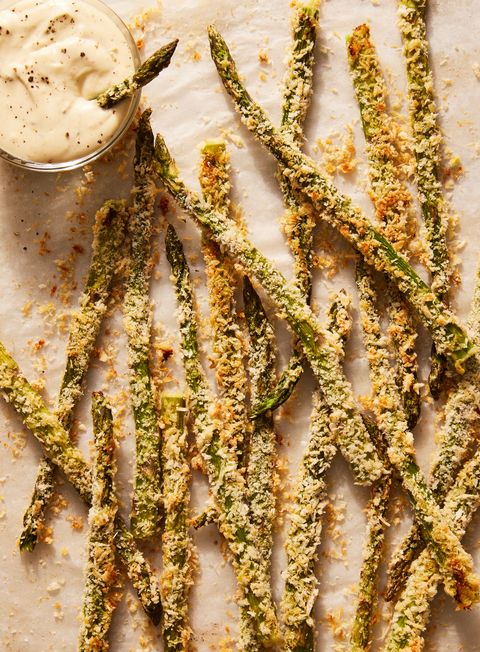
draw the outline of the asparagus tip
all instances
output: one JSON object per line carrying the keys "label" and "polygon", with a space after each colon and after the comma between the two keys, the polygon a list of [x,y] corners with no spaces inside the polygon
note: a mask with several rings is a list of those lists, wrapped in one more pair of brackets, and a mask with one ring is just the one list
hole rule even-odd
{"label": "asparagus tip", "polygon": [[22,552],[33,552],[35,548],[37,541],[37,537],[32,534],[27,535],[29,536],[24,536],[20,537],[18,544],[19,550]]}

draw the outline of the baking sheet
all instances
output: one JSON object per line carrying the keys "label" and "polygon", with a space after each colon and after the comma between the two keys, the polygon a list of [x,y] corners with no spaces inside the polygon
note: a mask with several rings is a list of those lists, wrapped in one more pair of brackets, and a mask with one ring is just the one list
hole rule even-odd
{"label": "baking sheet", "polygon": [[[289,37],[290,3],[286,0],[180,0],[150,5],[124,0],[107,2],[131,25],[136,37],[144,41],[143,57],[174,36],[181,39],[173,64],[145,91],[145,101],[153,107],[153,128],[162,132],[187,182],[195,188],[200,142],[224,135],[231,153],[235,203],[240,205],[253,240],[287,276],[291,276],[291,260],[278,223],[284,211],[275,176],[275,164],[240,124],[221,87],[208,53],[205,26],[214,22],[228,42],[251,91],[276,121],[279,117],[282,79]],[[96,163],[88,170],[52,175],[22,172],[0,161],[0,337],[30,380],[37,382],[53,407],[63,368],[69,316],[76,303],[89,258],[93,213],[105,197],[128,197],[132,141],[112,158]],[[19,555],[16,545],[24,509],[31,491],[41,450],[8,407],[0,401],[0,605],[0,638],[2,649],[18,652],[76,649],[85,562],[86,510],[67,485],[61,485],[56,516],[50,516],[51,543],[39,545],[35,553]],[[458,239],[465,244],[459,252],[461,280],[453,302],[463,319],[468,311],[480,240],[477,218],[480,195],[479,80],[475,73],[480,57],[473,22],[476,0],[438,0],[430,4],[429,31],[442,126],[448,148],[460,158],[466,172],[452,188],[452,207],[460,216]],[[318,139],[340,142],[348,124],[352,126],[358,164],[354,173],[335,178],[371,216],[372,210],[362,184],[366,177],[364,146],[345,55],[344,37],[359,23],[368,21],[387,77],[394,106],[405,116],[405,80],[394,0],[332,0],[323,2],[315,78],[315,92],[306,129],[306,149],[319,158]],[[330,474],[331,511],[318,566],[321,593],[315,610],[320,650],[346,650],[355,588],[360,562],[367,491],[353,486],[346,464],[337,458]],[[237,610],[234,602],[235,582],[215,528],[211,526],[194,535],[200,563],[192,596],[191,615],[198,651],[235,649]],[[80,447],[88,454],[91,433],[88,396],[92,389],[101,389],[114,398],[119,425],[119,486],[127,514],[133,453],[121,316],[117,305],[104,328],[88,382],[88,392],[78,411]],[[307,373],[289,406],[277,418],[285,498],[306,442],[312,382]],[[457,613],[452,602],[441,593],[435,602],[427,650],[478,650],[479,610]],[[158,631],[151,627],[127,584],[125,598],[114,616],[111,648],[117,652],[161,649]],[[160,257],[152,283],[156,341],[176,344],[175,302],[162,249],[163,229],[155,240]],[[184,238],[198,285],[199,306],[206,324],[207,316],[198,231],[179,214],[169,213]],[[347,372],[358,396],[369,393],[357,322],[347,356]],[[426,470],[434,447],[435,418],[427,404],[415,434],[420,461]],[[328,294],[334,287],[352,288],[351,268],[331,278],[319,272],[315,284],[315,303],[322,315]],[[409,523],[404,498],[397,496],[388,536],[390,547]],[[274,553],[274,592],[278,599],[282,588],[284,524],[281,520]],[[477,516],[464,542],[480,566],[478,547],[480,522]],[[207,495],[205,481],[195,476],[192,512],[202,507]],[[183,386],[177,346],[167,389]],[[278,325],[282,364],[288,359],[290,340],[284,325]],[[318,246],[326,239],[349,251],[330,230],[322,228],[317,235]],[[375,631],[374,649],[380,649],[386,611]],[[420,351],[429,351],[429,338],[423,333],[419,341]],[[151,559],[159,569],[159,555],[152,545]],[[267,63],[259,62],[259,52],[267,54]]]}

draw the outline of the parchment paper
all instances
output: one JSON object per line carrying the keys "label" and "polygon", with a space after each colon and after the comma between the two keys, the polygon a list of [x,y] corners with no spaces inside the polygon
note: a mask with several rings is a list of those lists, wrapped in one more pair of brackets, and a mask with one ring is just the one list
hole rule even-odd
{"label": "parchment paper", "polygon": [[[197,188],[198,145],[207,138],[226,137],[232,159],[234,199],[241,208],[253,241],[290,277],[291,261],[279,224],[283,209],[273,161],[241,126],[219,82],[208,52],[205,27],[213,21],[224,35],[253,94],[278,121],[291,11],[288,0],[178,0],[150,6],[129,0],[107,2],[132,26],[135,36],[144,40],[143,57],[174,36],[182,39],[172,64],[144,93],[145,102],[153,106],[153,126],[165,136],[186,181]],[[91,171],[48,175],[25,173],[0,162],[0,337],[30,380],[41,383],[46,400],[54,407],[63,367],[69,315],[76,304],[89,258],[93,215],[104,198],[129,196],[132,140],[114,156],[93,165]],[[17,545],[22,516],[32,488],[41,450],[4,401],[0,401],[0,648],[17,652],[76,650],[83,585],[87,511],[65,483],[59,489],[67,504],[56,501],[58,515],[50,516],[51,542],[39,545],[33,554],[19,554]],[[477,0],[435,0],[429,11],[429,31],[441,118],[447,146],[461,160],[466,172],[452,188],[452,207],[460,216],[458,239],[465,244],[459,253],[461,280],[453,303],[464,319],[471,298],[480,234],[478,226],[480,151],[479,127],[480,81],[474,73],[479,62]],[[393,104],[406,117],[406,83],[394,0],[328,0],[322,5],[314,97],[306,129],[306,149],[319,158],[317,142],[352,125],[358,162],[355,173],[334,178],[372,216],[372,209],[361,182],[366,179],[364,146],[345,55],[344,37],[359,23],[368,21],[388,80]],[[346,650],[364,531],[363,509],[369,492],[353,486],[347,465],[338,457],[329,476],[332,507],[319,562],[320,596],[315,610],[320,650]],[[237,615],[234,578],[216,529],[211,525],[194,536],[200,564],[192,594],[191,617],[198,651],[234,649]],[[124,336],[118,306],[106,324],[88,380],[88,390],[78,412],[80,446],[88,456],[91,434],[89,391],[101,388],[114,399],[119,428],[119,486],[128,515],[133,453],[133,436],[127,388]],[[287,407],[276,418],[281,443],[283,501],[294,476],[307,439],[312,381],[307,373]],[[459,613],[440,590],[428,635],[427,650],[478,650],[479,611]],[[174,343],[175,353],[167,390],[183,386],[174,316],[175,302],[163,251],[163,227],[154,241],[160,256],[152,282],[156,343]],[[117,652],[162,649],[158,631],[150,626],[128,584],[125,597],[114,616],[111,649]],[[187,247],[198,288],[199,304],[205,322],[207,315],[198,231],[171,207],[168,218],[178,226]],[[347,357],[347,372],[358,396],[369,393],[356,313],[355,326]],[[416,434],[417,453],[425,470],[435,446],[433,412],[426,404]],[[350,267],[331,278],[319,271],[315,281],[315,304],[323,317],[328,293],[335,287],[353,288]],[[405,498],[398,495],[390,517],[389,550],[408,525],[409,513]],[[282,589],[284,510],[276,538],[274,561],[274,588],[277,599]],[[192,514],[202,507],[208,494],[204,479],[194,476]],[[480,566],[478,543],[480,521],[476,518],[464,542]],[[290,337],[284,325],[278,325],[282,367],[289,355]],[[332,231],[322,228],[317,237],[344,250],[349,251]],[[374,649],[380,649],[387,610],[375,630]],[[431,344],[423,330],[418,344],[423,362]],[[150,557],[159,570],[159,551],[153,551]],[[268,63],[258,61],[261,50],[267,55]]]}

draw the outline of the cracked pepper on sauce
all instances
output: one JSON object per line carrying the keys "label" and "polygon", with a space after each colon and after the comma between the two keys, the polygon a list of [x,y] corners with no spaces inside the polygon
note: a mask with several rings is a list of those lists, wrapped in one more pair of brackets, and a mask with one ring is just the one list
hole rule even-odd
{"label": "cracked pepper on sauce", "polygon": [[103,110],[92,99],[111,85],[134,73],[134,63],[130,45],[117,24],[96,5],[82,0],[38,1],[25,0],[8,5],[0,13],[0,147],[13,156],[41,163],[53,163],[74,160],[97,150],[109,140],[122,124],[128,111],[129,103],[124,101],[111,110]]}

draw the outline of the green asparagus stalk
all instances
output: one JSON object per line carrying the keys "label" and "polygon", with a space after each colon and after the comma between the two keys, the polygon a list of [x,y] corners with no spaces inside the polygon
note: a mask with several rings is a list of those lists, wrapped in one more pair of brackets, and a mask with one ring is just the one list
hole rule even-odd
{"label": "green asparagus stalk", "polygon": [[[47,409],[43,400],[21,373],[16,363],[0,342],[0,390],[6,401],[12,405],[21,418],[24,424],[41,444],[50,461],[60,469],[88,506],[92,503],[91,483],[91,471],[79,449],[73,445],[67,433],[55,415]],[[144,609],[154,623],[158,625],[161,615],[161,605],[159,591],[151,568],[136,545],[132,535],[119,515],[115,519],[115,542],[119,556],[126,568],[129,577],[138,595]]]}
{"label": "green asparagus stalk", "polygon": [[[220,396],[224,426],[224,441],[230,442],[239,459],[240,468],[246,460],[246,439],[249,434],[249,422],[245,405],[247,380],[243,357],[243,349],[236,314],[235,290],[238,283],[231,264],[221,252],[217,244],[203,232],[202,245],[205,261],[213,331],[213,348],[217,355],[216,368],[217,384],[221,391]],[[261,552],[266,576],[270,576],[271,530],[274,513],[273,480],[275,441],[272,424],[265,418],[261,423],[255,423],[249,441],[247,476],[248,480],[248,498],[253,528],[252,538]],[[199,178],[205,200],[228,219],[230,204],[229,165],[224,143],[210,140],[202,149],[202,159]],[[246,651],[259,652],[266,648],[260,643],[248,605],[241,605],[240,638],[240,648]],[[254,327],[251,322],[260,322],[260,309],[251,305],[253,295],[248,293],[249,303],[244,304],[248,325],[259,330],[264,330],[269,326],[264,313],[262,325],[256,323]],[[255,366],[251,385],[254,396],[262,371],[267,374],[265,382],[273,371],[271,362],[270,366],[260,370]],[[262,341],[256,341],[256,348],[268,346],[271,355],[271,342],[265,335]],[[256,363],[265,361],[259,351]],[[255,318],[250,314],[255,310]],[[273,500],[273,510],[269,509]]]}
{"label": "green asparagus stalk", "polygon": [[117,580],[117,571],[115,565],[115,546],[114,542],[115,520],[118,506],[115,494],[114,479],[116,471],[114,456],[115,441],[114,443],[112,411],[102,393],[94,393],[92,397],[92,416],[95,441],[95,457],[92,476],[92,504],[89,515],[88,558],[86,572],[86,582],[83,600],[83,617],[78,648],[80,652],[88,652],[105,651],[109,649],[108,636],[112,615],[116,605],[115,591]]}
{"label": "green asparagus stalk", "polygon": [[137,134],[134,168],[133,208],[129,225],[130,246],[128,270],[125,282],[124,313],[124,325],[127,336],[130,391],[135,425],[136,455],[133,499],[131,520],[133,533],[137,538],[144,539],[154,536],[159,527],[161,495],[160,478],[160,437],[150,365],[151,323],[151,305],[149,293],[150,267],[150,244],[156,194],[155,175],[152,159],[154,146],[150,120],[151,110],[145,110],[140,119]]}
{"label": "green asparagus stalk", "polygon": [[439,352],[448,357],[455,365],[458,371],[462,373],[464,361],[476,353],[476,348],[451,311],[447,309],[384,235],[381,231],[373,227],[370,221],[346,196],[341,194],[319,171],[314,162],[300,151],[290,139],[283,137],[280,131],[275,129],[261,107],[254,102],[240,81],[235,64],[223,39],[215,28],[211,26],[209,32],[212,57],[225,87],[232,98],[245,124],[270,151],[284,167],[284,173],[294,191],[306,197],[317,211],[345,237],[375,269],[384,273],[392,279],[418,313],[431,334]]}
{"label": "green asparagus stalk", "polygon": [[[326,398],[335,417],[333,421],[339,445],[345,457],[351,465],[356,481],[360,483],[372,482],[382,474],[384,467],[378,457],[358,411],[350,386],[345,378],[339,362],[335,343],[330,336],[320,325],[305,301],[299,289],[286,281],[279,271],[251,244],[232,220],[227,219],[220,213],[204,203],[193,193],[189,191],[179,177],[175,164],[162,138],[158,135],[155,150],[159,177],[169,192],[186,212],[192,216],[227,253],[235,259],[246,275],[257,280],[269,295],[301,341],[311,365],[322,387],[326,388]],[[322,340],[322,347],[317,342]]]}
{"label": "green asparagus stalk", "polygon": [[380,429],[384,433],[388,446],[388,455],[390,462],[400,475],[404,487],[410,497],[417,522],[422,530],[422,535],[439,567],[443,575],[446,592],[455,598],[461,608],[467,608],[478,600],[479,583],[472,570],[473,565],[470,557],[461,546],[452,529],[452,521],[446,521],[434,496],[416,462],[412,435],[408,430],[405,414],[400,404],[400,397],[395,381],[392,377],[390,359],[382,337],[379,317],[375,305],[375,292],[371,274],[363,262],[359,261],[357,265],[357,284],[360,296],[360,307],[365,345],[368,356],[374,401],[374,407]]}
{"label": "green asparagus stalk", "polygon": [[161,71],[168,67],[170,63],[178,43],[178,39],[175,40],[160,48],[143,63],[130,78],[127,78],[120,83],[112,86],[100,94],[95,99],[99,106],[104,109],[110,109],[124,99],[131,97],[138,91],[148,84],[158,76]]}
{"label": "green asparagus stalk", "polygon": [[[250,511],[250,519],[252,527],[252,539],[259,552],[266,576],[270,576],[273,539],[273,527],[276,511],[275,490],[275,470],[277,466],[276,439],[272,414],[264,414],[254,419],[250,441],[247,471],[247,494]],[[249,334],[248,365],[250,380],[250,397],[252,402],[261,399],[274,388],[276,379],[275,364],[275,335],[258,295],[246,276],[243,283],[244,312]],[[241,609],[240,648],[245,651],[260,652],[263,648],[253,634],[248,609]]]}
{"label": "green asparagus stalk", "polygon": [[[206,266],[207,285],[209,298],[211,326],[213,333],[212,343],[215,356],[215,373],[224,422],[224,428],[228,430],[228,439],[237,452],[240,466],[244,463],[245,445],[249,430],[249,421],[246,406],[246,395],[247,379],[243,356],[243,346],[242,337],[236,314],[236,306],[235,293],[238,283],[232,264],[221,252],[217,244],[204,232],[202,239],[202,250]],[[205,201],[228,218],[230,205],[229,161],[224,142],[218,141],[209,141],[203,146],[199,178]]]}
{"label": "green asparagus stalk", "polygon": [[313,652],[315,627],[312,612],[318,590],[314,569],[322,530],[322,516],[328,503],[326,488],[326,475],[336,451],[333,434],[329,426],[329,413],[320,394],[317,390],[314,394],[314,404],[311,417],[310,439],[295,485],[295,503],[290,509],[291,520],[286,545],[287,563],[285,587],[281,603],[285,626],[286,649],[290,652]]}
{"label": "green asparagus stalk", "polygon": [[[377,218],[384,226],[385,234],[399,251],[405,252],[409,239],[413,236],[412,221],[412,197],[399,177],[392,119],[387,110],[387,89],[374,46],[371,40],[369,27],[364,24],[356,28],[347,39],[348,60],[361,117],[367,148],[370,183],[370,195],[373,201]],[[420,412],[420,397],[417,390],[418,376],[418,367],[415,347],[416,331],[407,303],[390,280],[387,284],[387,309],[390,319],[390,335],[396,352],[397,364],[397,382],[401,392],[408,424],[410,430],[416,425]]]}
{"label": "green asparagus stalk", "polygon": [[351,652],[367,652],[371,649],[372,637],[372,629],[375,611],[378,603],[377,579],[385,541],[386,519],[387,511],[390,499],[392,481],[391,476],[386,476],[374,484],[371,491],[371,496],[366,508],[367,529],[363,552],[363,556],[355,614],[351,634]]}
{"label": "green asparagus stalk", "polygon": [[[295,499],[289,510],[290,522],[286,544],[287,565],[284,590],[281,603],[285,626],[285,639],[286,649],[290,652],[314,652],[314,624],[312,612],[318,591],[315,568],[322,529],[322,517],[328,501],[326,489],[326,475],[336,451],[334,437],[329,425],[330,416],[324,399],[320,391],[316,390],[313,396],[313,407],[311,415],[310,438],[298,472],[293,493]],[[339,356],[343,357],[344,345],[351,327],[351,322],[348,310],[349,300],[346,294],[342,292],[333,299],[329,311],[329,329],[338,341]]]}
{"label": "green asparagus stalk", "polygon": [[188,650],[192,632],[189,625],[188,610],[188,601],[190,589],[193,583],[193,557],[192,544],[188,531],[188,518],[190,495],[189,485],[190,479],[187,434],[185,423],[186,405],[184,396],[164,396],[161,400],[161,414],[164,444],[162,452],[163,483],[165,499],[165,527],[162,535],[163,551],[163,569],[161,581],[161,591],[164,616],[163,623],[163,639],[166,652],[180,652]]}
{"label": "green asparagus stalk", "polygon": [[[436,594],[441,575],[431,551],[427,547],[412,564],[405,587],[396,605],[385,645],[385,652],[421,652],[424,648],[423,632],[428,622],[430,614],[430,603]],[[447,495],[442,513],[445,520],[454,522],[455,534],[462,537],[473,515],[480,505],[480,451],[477,450],[473,458],[467,462],[458,476],[454,485]]]}
{"label": "green asparagus stalk", "polygon": [[[254,534],[264,564],[268,567],[271,555],[273,523],[275,515],[274,472],[276,465],[276,439],[272,415],[262,415],[254,420],[249,452],[249,460],[247,470],[248,495]],[[276,379],[275,368],[275,335],[258,295],[247,277],[245,276],[243,288],[244,310],[249,336],[248,366],[251,386],[250,392],[252,401],[263,397],[273,388]]]}
{"label": "green asparagus stalk", "polygon": [[[112,280],[121,255],[121,246],[124,238],[127,214],[125,208],[125,202],[108,200],[96,214],[93,232],[92,257],[85,285],[79,300],[79,309],[73,316],[67,348],[67,359],[58,399],[56,413],[65,430],[70,431],[72,425],[74,409],[84,390],[84,381],[94,346],[106,311]],[[32,551],[37,543],[40,531],[45,521],[46,511],[54,491],[54,466],[45,456],[40,463],[32,497],[23,518],[23,528],[19,542],[20,551]]]}
{"label": "green asparagus stalk", "polygon": [[[469,455],[476,439],[480,420],[480,397],[478,391],[480,371],[475,361],[469,361],[466,371],[457,385],[450,392],[444,408],[444,424],[437,454],[430,471],[430,486],[441,505],[446,494],[453,484],[457,474]],[[393,558],[388,571],[388,581],[384,596],[387,601],[392,601],[405,584],[410,572],[410,566],[424,545],[418,526],[414,524],[400,545]],[[468,322],[470,332],[477,342],[480,338],[480,270],[478,270],[476,285]]]}
{"label": "green asparagus stalk", "polygon": [[[315,43],[318,24],[318,14],[319,0],[308,0],[297,6],[293,15],[291,51],[284,82],[281,129],[284,134],[291,137],[300,147],[303,139],[303,125],[308,111],[312,89]],[[315,221],[311,208],[305,201],[301,201],[293,194],[280,169],[278,176],[287,210],[284,220],[284,228],[289,246],[294,258],[294,275],[297,284],[309,302],[312,280],[311,276],[313,232]],[[274,410],[284,403],[291,395],[303,371],[304,357],[300,344],[295,341],[293,355],[282,373],[277,385],[269,396],[252,406],[251,415],[254,419],[269,410]]]}
{"label": "green asparagus stalk", "polygon": [[18,544],[19,548],[22,552],[27,551],[32,552],[39,541],[41,532],[44,526],[48,507],[51,503],[53,497],[55,485],[55,466],[47,457],[43,457],[40,461],[31,498],[23,517],[23,525]]}
{"label": "green asparagus stalk", "polygon": [[204,461],[210,485],[218,510],[218,526],[230,549],[234,568],[242,596],[242,604],[248,605],[260,644],[270,648],[279,641],[279,630],[268,577],[265,573],[260,554],[253,540],[244,478],[238,468],[237,454],[225,438],[221,426],[214,415],[212,395],[199,360],[197,331],[190,276],[182,245],[172,225],[167,228],[166,244],[167,258],[171,266],[179,307],[179,326],[183,361],[188,389],[188,400],[197,440],[197,445]]}
{"label": "green asparagus stalk", "polygon": [[[438,124],[434,93],[433,78],[429,62],[429,47],[425,19],[427,0],[399,0],[399,23],[403,41],[407,72],[411,124],[413,135],[413,144],[416,161],[416,178],[419,200],[425,225],[426,239],[429,251],[429,267],[432,278],[432,289],[440,300],[447,301],[452,270],[448,246],[448,208],[442,189],[440,177],[442,135]],[[442,385],[445,363],[434,346],[432,350],[432,368],[429,380],[430,390],[434,398],[438,398]]]}
{"label": "green asparagus stalk", "polygon": [[[374,615],[378,602],[377,582],[379,567],[381,562],[387,524],[386,517],[390,496],[392,480],[390,475],[386,475],[373,485],[370,499],[366,509],[367,528],[357,596],[357,600],[351,635],[351,647],[353,652],[368,652],[371,646]],[[375,306],[375,292],[372,279],[360,260],[356,270],[356,279],[360,292],[359,301],[364,340],[370,367],[370,377],[374,398],[382,407],[385,394],[380,396],[378,391],[379,385],[389,363],[388,342],[380,330],[380,317]],[[386,448],[381,432],[373,426],[370,431],[375,435],[374,440],[383,457],[386,458]],[[405,407],[402,414],[399,407],[400,416],[406,418]],[[393,403],[391,395],[387,410]]]}
{"label": "green asparagus stalk", "polygon": [[[392,120],[387,110],[387,90],[368,26],[360,24],[347,39],[347,54],[367,145],[367,155],[369,164],[370,192],[377,218],[384,225],[385,233],[400,251],[405,251],[411,231],[411,219],[412,198],[398,176]],[[356,606],[351,635],[351,647],[354,652],[368,652],[371,646],[374,615],[378,602],[377,582],[385,538],[386,517],[390,496],[392,480],[389,474],[373,485],[370,500],[366,509],[367,529]],[[387,309],[390,319],[389,332],[395,348],[397,369],[397,385],[403,400],[404,415],[409,429],[415,426],[419,416],[420,402],[415,385],[417,381],[417,358],[415,349],[416,331],[406,303],[398,290],[392,283],[387,281]],[[370,294],[365,291],[361,296],[361,312],[365,313],[365,326],[377,328],[380,320]],[[366,334],[367,353],[375,360],[379,349],[387,362],[388,351],[379,331],[375,331],[375,341]],[[378,387],[376,376],[380,368],[375,363],[372,367],[372,387]],[[382,435],[378,432],[378,447],[383,448]],[[363,265],[357,267],[357,274],[362,274]],[[361,284],[368,280],[358,279]]]}

